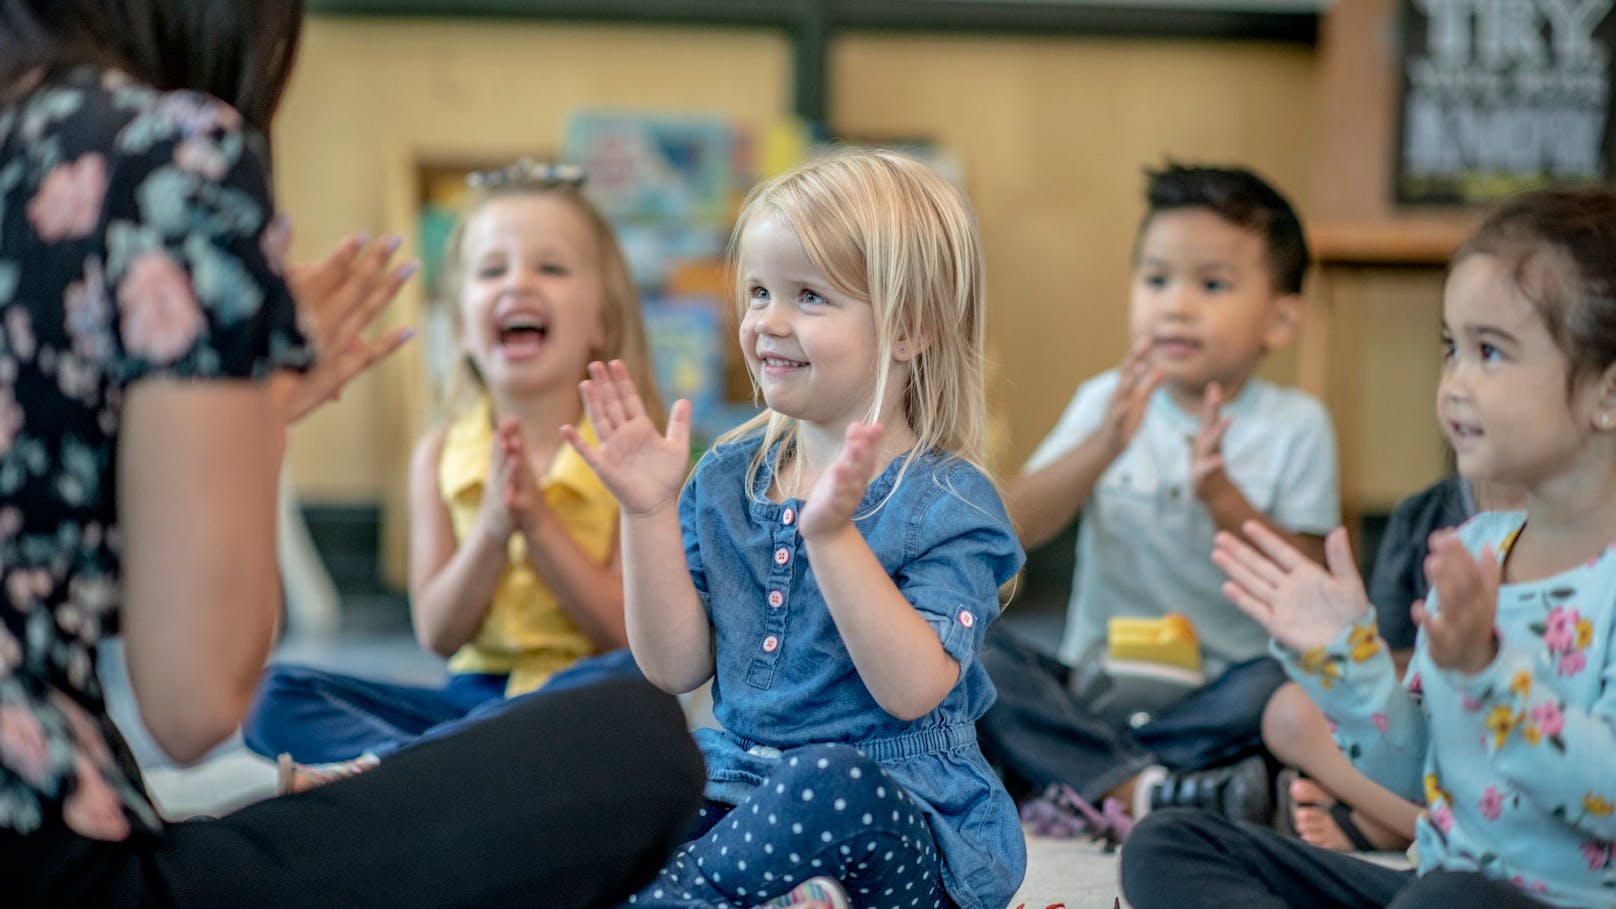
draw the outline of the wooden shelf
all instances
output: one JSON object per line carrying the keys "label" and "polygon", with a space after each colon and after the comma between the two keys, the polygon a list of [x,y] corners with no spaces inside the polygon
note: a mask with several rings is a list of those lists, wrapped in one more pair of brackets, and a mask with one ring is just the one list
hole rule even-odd
{"label": "wooden shelf", "polygon": [[1375,221],[1331,220],[1308,224],[1309,244],[1318,263],[1325,267],[1336,265],[1444,266],[1484,214],[1477,212],[1441,217],[1427,216]]}

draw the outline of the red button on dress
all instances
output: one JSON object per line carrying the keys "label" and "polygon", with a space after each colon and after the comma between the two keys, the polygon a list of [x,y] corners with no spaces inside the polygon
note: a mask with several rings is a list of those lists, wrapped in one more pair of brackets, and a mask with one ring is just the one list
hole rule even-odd
{"label": "red button on dress", "polygon": [[776,550],[774,557],[775,564],[783,566],[789,562],[791,554],[789,549],[783,547]]}
{"label": "red button on dress", "polygon": [[783,524],[790,525],[794,523],[795,515],[794,509],[788,507],[784,509],[781,517]]}
{"label": "red button on dress", "polygon": [[762,648],[765,652],[772,653],[778,649],[779,643],[778,639],[775,635],[770,635],[763,640]]}
{"label": "red button on dress", "polygon": [[961,610],[958,616],[960,622],[964,627],[969,628],[974,627],[974,617],[968,610]]}
{"label": "red button on dress", "polygon": [[769,592],[767,599],[769,606],[773,608],[778,608],[783,605],[784,600],[784,596],[782,592],[778,590],[774,590]]}

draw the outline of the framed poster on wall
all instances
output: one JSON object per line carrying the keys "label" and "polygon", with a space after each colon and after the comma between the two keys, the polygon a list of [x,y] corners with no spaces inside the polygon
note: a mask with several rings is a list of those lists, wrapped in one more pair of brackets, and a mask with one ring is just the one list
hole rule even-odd
{"label": "framed poster on wall", "polygon": [[1616,45],[1616,0],[1401,0],[1401,29],[1399,130],[1394,167],[1394,197],[1399,204],[1484,204],[1520,191],[1551,185],[1580,185],[1609,182],[1616,157],[1616,121],[1612,118],[1611,57]]}

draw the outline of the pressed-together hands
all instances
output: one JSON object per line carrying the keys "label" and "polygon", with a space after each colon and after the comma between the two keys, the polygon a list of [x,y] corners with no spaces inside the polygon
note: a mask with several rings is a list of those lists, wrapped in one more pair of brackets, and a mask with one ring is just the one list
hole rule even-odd
{"label": "pressed-together hands", "polygon": [[480,506],[478,520],[492,539],[505,541],[516,531],[530,532],[547,506],[538,485],[518,422],[513,418],[506,418],[495,428],[487,486]]}
{"label": "pressed-together hands", "polygon": [[344,241],[322,261],[291,266],[285,275],[297,305],[301,326],[315,348],[316,359],[312,368],[295,379],[282,405],[287,425],[302,419],[323,404],[336,399],[348,382],[405,343],[413,334],[413,328],[398,328],[369,339],[362,336],[394,299],[402,286],[417,270],[417,263],[410,262],[394,267],[389,262],[401,243],[397,236],[373,241],[355,236]]}
{"label": "pressed-together hands", "polygon": [[[1343,528],[1334,529],[1325,540],[1326,567],[1317,564],[1259,521],[1248,521],[1241,529],[1251,544],[1226,531],[1217,535],[1212,561],[1230,578],[1223,586],[1225,594],[1281,644],[1301,653],[1325,645],[1372,610]],[[1439,615],[1428,612],[1422,600],[1413,604],[1413,617],[1425,629],[1429,655],[1439,667],[1472,675],[1489,665],[1498,654],[1494,625],[1501,569],[1489,546],[1473,557],[1452,531],[1439,531],[1432,535],[1425,571],[1443,606]]]}
{"label": "pressed-together hands", "polygon": [[691,404],[682,398],[671,407],[666,434],[659,432],[646,410],[625,364],[618,359],[608,364],[594,362],[588,366],[589,378],[579,384],[585,409],[599,440],[599,447],[588,444],[572,425],[562,426],[562,433],[611,491],[627,517],[646,517],[675,504],[688,469]]}

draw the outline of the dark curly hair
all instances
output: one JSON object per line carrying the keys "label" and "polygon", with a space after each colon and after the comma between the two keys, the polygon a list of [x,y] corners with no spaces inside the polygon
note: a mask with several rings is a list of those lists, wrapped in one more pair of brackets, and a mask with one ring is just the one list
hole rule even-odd
{"label": "dark curly hair", "polygon": [[1170,162],[1160,170],[1147,170],[1147,212],[1139,228],[1140,237],[1156,216],[1163,212],[1187,209],[1207,209],[1224,220],[1261,236],[1264,241],[1273,289],[1280,294],[1300,294],[1310,259],[1302,226],[1290,203],[1268,183],[1249,170],[1234,167],[1188,166]]}

